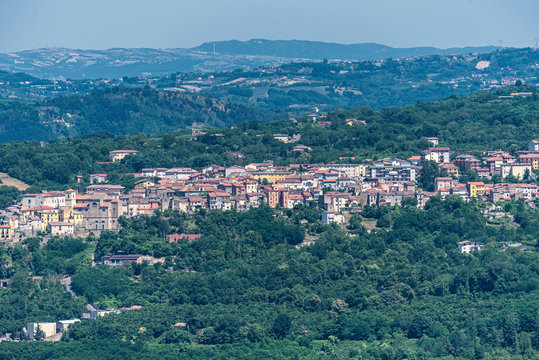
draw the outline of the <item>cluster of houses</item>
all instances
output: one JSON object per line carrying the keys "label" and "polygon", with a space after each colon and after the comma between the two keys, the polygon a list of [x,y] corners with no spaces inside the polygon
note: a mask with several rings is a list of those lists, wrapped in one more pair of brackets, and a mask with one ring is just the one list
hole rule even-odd
{"label": "cluster of houses", "polygon": [[[500,150],[490,151],[485,151],[481,159],[468,154],[459,155],[454,158],[452,162],[440,161],[440,168],[445,170],[448,176],[435,178],[435,192],[440,195],[458,194],[464,197],[479,197],[494,203],[501,200],[514,200],[522,198],[532,206],[537,196],[538,184],[524,183],[507,183],[503,181],[509,178],[522,180],[535,178],[534,170],[539,170],[539,140],[534,140],[529,143],[528,150],[517,152],[517,156],[513,156],[506,152]],[[486,184],[481,181],[469,182],[463,185],[456,180],[462,172],[474,171],[480,179],[497,176],[500,182],[493,184]],[[449,153],[450,149],[444,148]]]}
{"label": "cluster of houses", "polygon": [[66,320],[61,320],[54,322],[29,322],[21,331],[14,334],[7,333],[0,337],[0,342],[7,341],[30,341],[34,340],[43,341],[59,341],[64,333],[68,330],[69,326],[80,321],[93,320],[109,314],[118,314],[132,310],[137,310],[143,308],[139,305],[135,305],[128,307],[123,307],[120,309],[106,309],[104,310],[95,308],[92,304],[87,304],[87,311],[81,314],[81,319],[77,318]]}
{"label": "cluster of houses", "polygon": [[[107,183],[107,174],[91,174],[91,184],[82,193],[74,190],[58,191],[45,191],[35,194],[25,194],[19,204],[0,211],[0,240],[14,240],[43,233],[58,236],[82,235],[92,232],[96,235],[105,230],[117,231],[119,216],[153,215],[154,211],[171,209],[189,213],[202,209],[244,211],[267,203],[271,207],[292,208],[299,204],[318,203],[323,210],[322,221],[326,223],[344,223],[346,214],[366,204],[375,206],[398,205],[406,198],[415,198],[420,208],[434,195],[458,195],[465,199],[478,198],[494,202],[522,198],[533,206],[539,186],[528,183],[503,183],[508,176],[522,179],[535,177],[534,170],[539,169],[539,140],[530,141],[528,150],[518,152],[516,157],[500,150],[484,152],[482,159],[466,154],[453,157],[449,147],[439,147],[438,138],[427,138],[434,146],[408,159],[386,158],[359,164],[294,164],[287,166],[277,166],[270,161],[239,166],[224,167],[212,165],[198,171],[191,168],[147,168],[133,175],[140,179],[132,190],[126,192],[124,187]],[[447,175],[435,179],[435,189],[431,193],[417,187],[417,179],[426,160],[435,161]],[[471,170],[480,178],[488,178],[497,175],[502,183],[488,184],[479,181],[459,183],[458,176]],[[117,150],[110,153],[112,160],[117,161],[136,152],[131,150]]]}
{"label": "cluster of houses", "polygon": [[[106,308],[108,309],[99,309],[91,304],[87,304],[86,311],[82,313],[80,318],[76,318],[65,320],[42,322],[29,322],[21,331],[14,333],[6,333],[0,337],[0,342],[11,341],[60,341],[62,336],[72,324],[84,321],[94,320],[112,314],[120,314],[127,311],[138,310],[143,307],[139,305],[135,305],[118,309]],[[175,329],[188,329],[188,324],[184,322],[176,322],[171,327]]]}
{"label": "cluster of houses", "polygon": [[124,214],[124,209],[120,197],[123,193],[123,186],[104,184],[87,186],[84,194],[71,189],[64,191],[44,191],[40,193],[25,194],[19,203],[0,211],[0,240],[16,240],[37,235],[43,233],[48,233],[54,236],[62,236],[83,235],[91,231],[97,234],[104,230],[118,230],[118,218]]}

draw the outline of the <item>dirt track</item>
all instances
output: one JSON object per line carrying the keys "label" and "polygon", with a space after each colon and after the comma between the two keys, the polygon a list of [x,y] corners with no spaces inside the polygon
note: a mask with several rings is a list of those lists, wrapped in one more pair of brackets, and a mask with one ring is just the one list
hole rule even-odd
{"label": "dirt track", "polygon": [[17,179],[10,177],[8,174],[0,172],[0,180],[2,181],[2,185],[10,186],[14,186],[18,189],[22,191],[26,190],[29,186],[29,185]]}

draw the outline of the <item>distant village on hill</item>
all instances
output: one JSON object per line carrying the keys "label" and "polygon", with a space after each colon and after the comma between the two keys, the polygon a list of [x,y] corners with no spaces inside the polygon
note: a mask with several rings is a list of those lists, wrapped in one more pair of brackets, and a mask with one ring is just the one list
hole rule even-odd
{"label": "distant village on hill", "polygon": [[[516,157],[500,150],[485,150],[481,159],[468,154],[455,155],[448,147],[440,146],[438,137],[429,137],[431,147],[407,159],[390,157],[362,163],[292,164],[288,166],[276,166],[272,161],[225,167],[214,165],[198,170],[190,168],[146,168],[132,175],[139,179],[132,190],[126,192],[124,187],[109,183],[106,173],[90,174],[90,184],[82,194],[72,189],[64,191],[44,191],[40,193],[24,194],[20,202],[0,211],[0,238],[5,242],[17,242],[36,235],[85,237],[92,233],[98,236],[102,231],[119,231],[119,218],[153,214],[157,211],[174,210],[191,214],[201,209],[243,211],[266,204],[272,208],[290,209],[299,204],[317,203],[323,211],[321,219],[323,223],[345,224],[351,213],[359,212],[362,206],[399,206],[407,198],[422,208],[431,197],[438,195],[443,198],[454,194],[467,201],[473,199],[484,200],[496,205],[497,201],[522,199],[531,206],[535,206],[538,190],[538,184],[522,182],[536,178],[535,171],[539,169],[539,140],[530,140],[528,149],[519,151]],[[433,178],[433,188],[421,188],[418,180],[427,162],[436,163],[442,176]],[[300,153],[312,151],[309,147],[300,144],[301,135],[274,134],[275,139],[284,142],[298,143],[291,151]],[[110,152],[110,163],[117,162],[138,152],[134,150],[115,150]],[[471,170],[480,181],[458,182],[459,177]],[[193,138],[205,133],[193,126]],[[347,124],[352,126],[361,122],[355,119],[346,119]],[[494,178],[498,181],[486,184],[480,180]],[[173,233],[169,241],[178,241]]]}

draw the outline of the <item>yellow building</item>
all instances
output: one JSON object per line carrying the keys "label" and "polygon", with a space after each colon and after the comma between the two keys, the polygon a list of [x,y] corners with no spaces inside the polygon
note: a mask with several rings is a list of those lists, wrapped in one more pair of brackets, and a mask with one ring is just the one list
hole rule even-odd
{"label": "yellow building", "polygon": [[525,154],[520,156],[520,161],[524,164],[531,165],[532,169],[535,170],[539,169],[539,154]]}
{"label": "yellow building", "polygon": [[83,214],[79,212],[74,212],[73,211],[72,216],[69,220],[69,222],[73,224],[76,227],[82,227],[83,225]]}
{"label": "yellow building", "polygon": [[9,239],[13,237],[13,228],[9,225],[0,225],[0,240],[4,240]]}
{"label": "yellow building", "polygon": [[17,229],[19,227],[19,223],[18,219],[16,219],[9,217],[7,220],[6,226],[7,225],[11,226],[12,229]]}
{"label": "yellow building", "polygon": [[151,187],[155,185],[155,184],[152,180],[148,179],[142,179],[144,180],[140,180],[135,183],[135,189],[146,189]]}
{"label": "yellow building", "polygon": [[468,192],[470,197],[476,197],[481,196],[485,194],[485,184],[482,182],[468,182],[467,184]]}
{"label": "yellow building", "polygon": [[58,222],[61,220],[60,217],[60,211],[56,210],[41,210],[39,214],[41,225],[42,231],[46,231],[47,225],[51,222]]}
{"label": "yellow building", "polygon": [[266,179],[268,183],[273,184],[277,182],[277,181],[281,181],[285,180],[285,176],[291,174],[287,172],[256,172],[252,174],[254,178],[259,181],[264,181],[262,180]]}
{"label": "yellow building", "polygon": [[59,209],[61,210],[59,218],[61,223],[62,222],[68,222],[72,224],[76,227],[82,227],[83,225],[83,219],[84,221],[83,213],[79,211],[75,211],[73,207],[66,206]]}

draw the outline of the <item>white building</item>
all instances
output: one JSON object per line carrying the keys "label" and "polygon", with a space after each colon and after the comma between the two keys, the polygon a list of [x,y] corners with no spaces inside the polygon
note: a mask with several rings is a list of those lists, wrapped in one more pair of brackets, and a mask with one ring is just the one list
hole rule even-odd
{"label": "white building", "polygon": [[33,194],[25,194],[21,201],[21,205],[31,208],[42,206],[49,206],[55,208],[62,207],[66,205],[66,193],[59,191],[52,191],[48,192],[45,192]]}
{"label": "white building", "polygon": [[288,135],[284,134],[274,134],[273,137],[276,140],[283,141],[281,142],[287,143],[289,142],[289,138]]}
{"label": "white building", "polygon": [[74,224],[67,222],[49,222],[47,225],[47,232],[48,232],[53,236],[70,236],[74,234]]}
{"label": "white building", "polygon": [[508,176],[513,176],[517,178],[522,179],[525,177],[527,171],[528,174],[532,174],[532,166],[528,164],[501,164],[500,167],[500,175],[502,179],[504,179]]}
{"label": "white building", "polygon": [[529,144],[529,151],[532,152],[539,152],[539,140],[532,140]]}
{"label": "white building", "polygon": [[27,337],[30,339],[34,339],[39,328],[42,331],[45,338],[51,337],[57,333],[57,326],[56,322],[40,322],[38,323],[28,323],[26,328],[27,330]]}
{"label": "white building", "polygon": [[461,253],[467,253],[467,254],[473,251],[481,251],[483,247],[479,242],[471,241],[463,241],[458,243],[458,248]]}
{"label": "white building", "polygon": [[342,174],[354,179],[361,178],[367,176],[367,172],[368,166],[363,164],[325,164],[318,166],[318,170],[335,170]]}
{"label": "white building", "polygon": [[130,155],[138,153],[138,151],[134,150],[115,150],[109,152],[109,155],[113,162],[116,162],[121,160],[127,156]]}
{"label": "white building", "polygon": [[57,322],[56,321],[57,330],[56,328],[57,333],[61,333],[66,331],[70,325],[74,324],[72,323],[80,322],[80,319],[73,319],[69,320],[61,320]]}
{"label": "white building", "polygon": [[436,137],[427,137],[426,139],[434,146],[438,146],[439,144],[439,139]]}
{"label": "white building", "polygon": [[449,163],[450,161],[451,150],[447,147],[432,147],[422,152],[422,157],[424,161],[431,160],[431,161],[435,161],[437,163]]}
{"label": "white building", "polygon": [[333,223],[342,224],[346,221],[343,215],[336,212],[330,211],[324,211],[322,214],[322,222],[325,224],[329,224]]}
{"label": "white building", "polygon": [[245,168],[238,166],[232,166],[225,169],[225,177],[230,178],[228,177],[237,176],[244,176],[248,174],[248,173]]}

